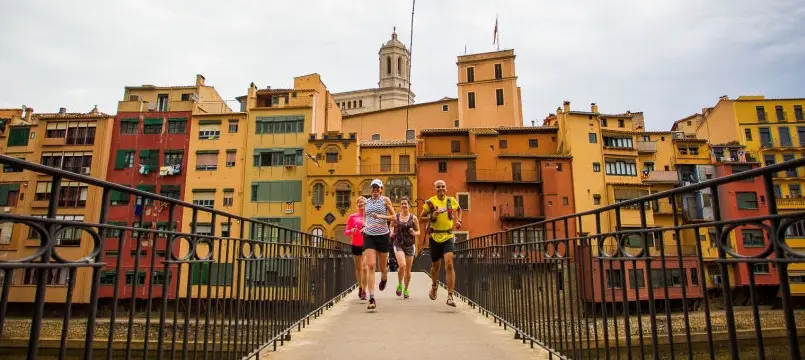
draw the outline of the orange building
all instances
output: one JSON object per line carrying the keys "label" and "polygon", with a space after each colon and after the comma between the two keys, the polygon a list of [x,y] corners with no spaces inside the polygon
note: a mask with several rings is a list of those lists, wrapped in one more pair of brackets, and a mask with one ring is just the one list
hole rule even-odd
{"label": "orange building", "polygon": [[500,127],[496,128],[425,129],[420,134],[417,174],[418,186],[418,206],[433,193],[433,182],[440,179],[447,182],[448,194],[456,197],[465,213],[464,218],[464,228],[457,232],[457,238],[475,237],[542,220],[573,213],[574,207],[571,166],[572,160],[569,156],[557,155],[557,127]]}

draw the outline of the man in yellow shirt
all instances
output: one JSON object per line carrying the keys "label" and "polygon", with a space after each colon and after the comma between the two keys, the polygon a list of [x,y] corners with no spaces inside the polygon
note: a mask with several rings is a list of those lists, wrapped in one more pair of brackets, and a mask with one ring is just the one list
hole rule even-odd
{"label": "man in yellow shirt", "polygon": [[[431,252],[432,263],[430,271],[433,282],[429,296],[432,300],[436,300],[438,287],[437,281],[441,265],[440,260],[444,260],[446,280],[448,292],[446,304],[455,307],[453,296],[455,285],[454,256],[455,238],[452,232],[454,227],[460,230],[462,222],[462,211],[457,200],[452,197],[446,196],[446,181],[438,180],[434,183],[436,195],[425,201],[420,219],[429,221],[427,235]],[[417,246],[420,250],[423,246]]]}

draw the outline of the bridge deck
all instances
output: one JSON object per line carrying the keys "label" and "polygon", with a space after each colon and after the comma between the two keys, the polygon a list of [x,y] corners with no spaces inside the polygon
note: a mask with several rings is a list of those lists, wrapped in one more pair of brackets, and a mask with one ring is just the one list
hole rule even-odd
{"label": "bridge deck", "polygon": [[533,349],[513,339],[513,333],[495,325],[491,318],[486,318],[457,299],[457,309],[445,305],[446,290],[440,287],[437,301],[432,301],[427,297],[431,282],[428,275],[414,272],[411,283],[411,298],[406,300],[396,296],[396,274],[389,274],[389,286],[382,292],[376,293],[377,309],[371,312],[366,309],[367,301],[360,301],[354,291],[301,332],[293,334],[293,339],[275,352],[266,350],[261,356],[273,359],[346,359],[352,360],[369,359],[414,359],[418,360],[437,359],[536,359],[547,358],[547,352],[537,348]]}

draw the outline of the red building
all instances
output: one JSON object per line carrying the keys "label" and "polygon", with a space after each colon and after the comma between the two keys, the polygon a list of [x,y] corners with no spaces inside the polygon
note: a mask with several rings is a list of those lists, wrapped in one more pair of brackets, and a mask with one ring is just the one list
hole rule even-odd
{"label": "red building", "polygon": [[[219,112],[226,106],[212,87],[205,86],[203,76],[197,75],[196,86],[157,87],[149,85],[137,87],[126,87],[123,101],[119,102],[118,111],[114,123],[107,175],[108,181],[180,200],[184,197],[189,151],[189,135],[192,114],[198,109]],[[173,298],[178,280],[174,264],[166,274],[163,262],[167,254],[167,241],[165,237],[127,232],[123,234],[106,234],[103,261],[107,264],[102,274],[99,294],[101,298],[114,296],[114,279],[119,272],[118,296],[125,298],[135,296],[141,298],[162,297],[163,284],[167,284],[169,298]],[[174,227],[169,227],[169,213],[167,204],[152,200],[137,201],[135,197],[112,191],[108,217],[109,224],[165,230],[181,230],[183,211],[178,207],[174,213]],[[179,245],[177,241],[172,252],[178,256]]]}

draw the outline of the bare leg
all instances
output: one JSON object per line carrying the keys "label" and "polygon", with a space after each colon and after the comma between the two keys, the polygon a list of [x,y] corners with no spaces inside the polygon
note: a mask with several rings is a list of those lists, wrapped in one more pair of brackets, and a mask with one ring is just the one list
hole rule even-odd
{"label": "bare leg", "polygon": [[405,259],[405,255],[403,251],[395,251],[396,258],[398,265],[399,263],[398,270],[398,284],[403,284],[405,275],[407,271],[410,271],[407,263]]}
{"label": "bare leg", "polygon": [[[378,255],[378,260],[380,263],[381,280],[383,280],[387,279],[387,275],[389,270],[388,259],[389,253],[387,252],[379,252]],[[372,269],[372,276],[374,280],[374,266]]]}
{"label": "bare leg", "polygon": [[364,274],[363,261],[362,256],[354,256],[354,269],[357,283],[358,283],[360,289],[364,289]]}
{"label": "bare leg", "polygon": [[453,294],[455,286],[455,282],[454,259],[454,254],[451,252],[444,254],[445,269],[446,277],[446,283],[448,291],[448,294]]}
{"label": "bare leg", "polygon": [[365,249],[363,253],[364,262],[364,266],[366,273],[366,285],[368,294],[373,298],[374,292],[375,280],[376,256],[377,252],[373,249]]}
{"label": "bare leg", "polygon": [[438,278],[441,265],[441,260],[436,260],[438,261],[432,262],[430,273],[432,280],[432,288],[430,292],[429,297],[435,301],[438,288],[437,283],[438,285]]}
{"label": "bare leg", "polygon": [[404,284],[405,290],[408,290],[411,278],[412,264],[413,266],[414,257],[412,256],[406,256],[405,259],[406,267],[406,271],[404,279]]}

